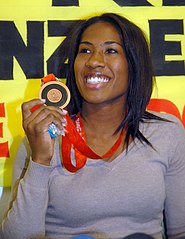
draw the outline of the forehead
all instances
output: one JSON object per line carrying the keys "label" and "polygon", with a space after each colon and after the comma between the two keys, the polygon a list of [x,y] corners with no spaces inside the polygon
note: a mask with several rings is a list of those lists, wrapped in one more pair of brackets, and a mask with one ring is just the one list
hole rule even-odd
{"label": "forehead", "polygon": [[81,39],[81,41],[86,41],[95,42],[99,41],[103,42],[108,41],[115,41],[121,43],[121,40],[119,34],[117,30],[111,23],[105,22],[98,22],[91,25],[83,32]]}

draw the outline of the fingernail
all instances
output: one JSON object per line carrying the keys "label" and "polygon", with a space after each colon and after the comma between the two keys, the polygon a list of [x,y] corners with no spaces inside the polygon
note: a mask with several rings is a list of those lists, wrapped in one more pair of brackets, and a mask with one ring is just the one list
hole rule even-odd
{"label": "fingernail", "polygon": [[64,116],[62,119],[62,122],[67,124],[67,120]]}
{"label": "fingernail", "polygon": [[69,113],[66,111],[68,110],[63,109],[62,108],[62,112],[65,114]]}
{"label": "fingernail", "polygon": [[63,130],[66,134],[68,131],[65,127]]}
{"label": "fingernail", "polygon": [[63,136],[65,136],[65,132],[64,131],[60,134]]}

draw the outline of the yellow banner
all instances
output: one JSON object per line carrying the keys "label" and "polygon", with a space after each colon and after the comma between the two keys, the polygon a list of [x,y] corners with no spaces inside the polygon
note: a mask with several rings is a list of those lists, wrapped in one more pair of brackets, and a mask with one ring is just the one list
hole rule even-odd
{"label": "yellow banner", "polygon": [[154,110],[171,113],[180,118],[185,126],[185,37],[185,1],[167,0],[139,0],[135,1],[131,0],[67,0],[34,0],[30,1],[22,0],[1,0],[0,15],[0,186],[10,186],[13,162],[17,148],[24,134],[22,127],[21,116],[21,103],[36,97],[37,97],[40,84],[40,78],[52,72],[65,82],[65,55],[63,55],[67,46],[63,43],[68,31],[68,30],[76,21],[85,19],[91,16],[106,12],[114,12],[124,16],[134,22],[143,29],[150,43],[151,51],[156,73],[157,86],[154,90],[152,98],[148,108]]}

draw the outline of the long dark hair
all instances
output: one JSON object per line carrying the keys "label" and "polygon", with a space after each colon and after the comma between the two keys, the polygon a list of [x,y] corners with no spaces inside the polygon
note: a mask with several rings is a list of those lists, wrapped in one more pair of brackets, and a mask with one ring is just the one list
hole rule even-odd
{"label": "long dark hair", "polygon": [[148,43],[144,34],[140,28],[133,23],[127,19],[117,14],[111,13],[105,13],[101,15],[93,17],[85,21],[79,21],[78,24],[70,37],[70,47],[68,63],[67,81],[66,83],[70,90],[72,94],[72,98],[68,107],[68,111],[70,115],[74,115],[81,111],[81,108],[83,99],[78,90],[75,79],[74,70],[74,63],[78,50],[78,49],[83,32],[91,25],[98,22],[107,22],[112,24],[117,30],[120,36],[123,46],[128,64],[128,71],[129,83],[127,97],[126,101],[127,107],[126,107],[128,112],[125,118],[122,122],[117,129],[115,133],[117,132],[127,124],[127,130],[125,142],[128,149],[130,135],[133,139],[138,138],[142,142],[144,142],[152,146],[151,144],[144,136],[139,130],[139,123],[144,120],[149,119],[164,120],[146,111],[146,108],[149,102],[152,93],[153,87],[155,81],[151,58],[149,50]]}

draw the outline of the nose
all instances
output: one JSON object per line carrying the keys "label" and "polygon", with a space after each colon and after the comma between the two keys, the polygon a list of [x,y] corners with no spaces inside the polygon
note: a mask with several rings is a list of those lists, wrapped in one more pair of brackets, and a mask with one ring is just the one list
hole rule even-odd
{"label": "nose", "polygon": [[104,55],[102,52],[92,52],[94,53],[90,54],[89,58],[87,60],[85,65],[89,68],[90,68],[104,67],[105,66]]}

